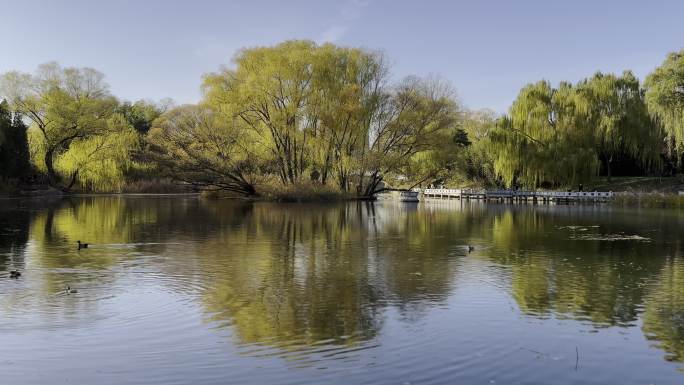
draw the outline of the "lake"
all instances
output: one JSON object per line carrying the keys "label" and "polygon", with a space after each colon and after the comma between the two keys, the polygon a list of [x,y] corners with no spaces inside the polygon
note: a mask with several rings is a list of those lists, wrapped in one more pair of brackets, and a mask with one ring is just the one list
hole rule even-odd
{"label": "lake", "polygon": [[[574,206],[489,204],[434,200],[417,204],[355,202],[328,204],[290,204],[206,200],[193,196],[87,196],[56,200],[0,200],[0,376],[5,384],[493,384],[679,384],[684,383],[684,216],[673,210],[630,210],[601,205]],[[91,247],[78,251],[75,241],[89,242]],[[20,279],[10,279],[9,270],[21,270]],[[67,285],[78,292],[65,293]]]}

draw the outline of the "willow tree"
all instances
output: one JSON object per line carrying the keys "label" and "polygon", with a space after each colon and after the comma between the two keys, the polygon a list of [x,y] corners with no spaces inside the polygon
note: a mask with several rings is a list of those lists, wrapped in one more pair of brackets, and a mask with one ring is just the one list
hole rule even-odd
{"label": "willow tree", "polygon": [[234,59],[236,66],[235,70],[225,69],[219,73],[206,75],[204,81],[205,102],[219,112],[227,112],[254,132],[268,149],[273,160],[280,180],[284,183],[294,184],[304,176],[310,160],[308,144],[311,138],[307,128],[312,122],[306,119],[303,111],[309,101],[312,90],[311,84],[313,75],[312,57],[316,47],[315,43],[307,41],[289,41],[273,47],[262,47],[242,50]]}
{"label": "willow tree", "polygon": [[[108,132],[104,135],[95,135],[72,142],[67,150],[60,153],[55,159],[54,165],[60,175],[71,175],[71,179],[67,188],[71,188],[76,182],[81,186],[90,191],[119,191],[126,181],[126,171],[134,164],[131,159],[132,153],[139,143],[139,136],[121,115],[114,115],[105,121]],[[40,150],[41,146],[40,142],[42,138],[35,136],[35,131],[31,131],[31,142],[34,146],[34,158],[45,154]]]}
{"label": "willow tree", "polygon": [[146,141],[150,144],[149,153],[156,162],[174,178],[205,188],[226,190],[245,195],[256,195],[255,180],[259,165],[258,159],[263,159],[262,146],[254,133],[240,125],[227,121],[215,111],[205,106],[185,105],[168,111],[155,121],[152,128],[146,137]]}
{"label": "willow tree", "polygon": [[654,116],[663,127],[674,143],[677,152],[681,154],[684,144],[684,50],[669,54],[663,64],[648,75],[645,81],[646,93],[645,97],[649,112]]}
{"label": "willow tree", "polygon": [[595,174],[598,167],[592,135],[587,134],[591,129],[591,114],[585,107],[578,104],[574,87],[568,83],[561,83],[558,88],[553,88],[548,81],[541,81],[523,88],[510,109],[508,116],[501,119],[491,134],[491,148],[494,154],[494,167],[497,174],[509,186],[518,185],[535,188],[544,183],[555,185],[574,183],[588,179]]}
{"label": "willow tree", "polygon": [[355,48],[340,47],[330,44],[326,44],[316,49],[313,61],[312,95],[306,109],[307,120],[311,122],[312,166],[320,171],[320,180],[324,185],[330,177],[335,176],[340,189],[347,191],[357,176],[360,166],[360,161],[368,147],[369,134],[376,113],[385,95],[388,70],[385,58],[380,54]]}
{"label": "willow tree", "polygon": [[409,77],[387,94],[375,113],[370,131],[368,148],[362,159],[358,189],[363,195],[368,196],[376,192],[380,183],[390,174],[408,178],[410,187],[432,180],[441,179],[453,164],[455,155],[463,143],[459,142],[461,112],[452,87],[441,79]]}
{"label": "willow tree", "polygon": [[31,122],[28,132],[32,158],[38,169],[45,172],[51,185],[68,190],[78,181],[94,185],[111,187],[121,181],[114,179],[121,176],[127,157],[121,153],[135,141],[129,125],[114,116],[118,101],[110,94],[103,74],[91,68],[63,68],[55,63],[48,63],[40,66],[34,75],[14,71],[3,74],[0,80],[0,93],[8,99],[13,109]]}
{"label": "willow tree", "polygon": [[659,127],[650,119],[638,79],[628,70],[620,76],[599,73],[574,85],[563,81],[557,89],[544,80],[524,87],[510,109],[509,115],[501,119],[491,136],[491,148],[495,158],[494,165],[496,173],[509,185],[518,184],[529,187],[537,187],[544,183],[555,186],[575,184],[589,179],[598,174],[602,161],[609,179],[612,174],[612,163],[617,156],[627,155],[649,168],[657,164],[662,144],[662,137]]}
{"label": "willow tree", "polygon": [[346,48],[327,44],[315,49],[312,58],[312,72],[311,91],[303,111],[310,139],[308,147],[312,166],[321,168],[321,181],[325,181],[328,172],[335,176],[340,189],[365,196],[373,195],[387,176],[399,176],[408,180],[409,186],[440,177],[442,172],[448,169],[455,151],[456,123],[459,119],[460,110],[450,85],[440,79],[409,77],[394,87],[389,85],[386,60],[383,55],[354,48]]}
{"label": "willow tree", "polygon": [[485,109],[477,111],[469,111],[465,113],[462,126],[463,131],[466,135],[467,142],[464,142],[465,149],[459,157],[456,172],[452,173],[452,177],[459,177],[468,181],[474,181],[482,185],[489,186],[496,186],[500,182],[497,178],[494,168],[494,164],[493,153],[489,150],[489,145],[491,133],[496,127],[498,116],[494,111]]}
{"label": "willow tree", "polygon": [[650,119],[644,98],[644,93],[640,86],[639,81],[630,71],[626,71],[621,75],[596,73],[593,77],[582,81],[576,87],[578,106],[586,113],[590,115],[596,150],[604,165],[609,182],[612,174],[612,163],[615,157],[624,154],[630,156],[641,163],[647,168],[655,164],[659,159],[660,150],[662,146],[662,137],[659,127]]}
{"label": "willow tree", "polygon": [[235,69],[224,69],[221,73],[207,75],[204,80],[205,104],[221,115],[232,125],[245,127],[265,149],[263,163],[269,165],[282,184],[296,184],[307,178],[323,184],[334,178],[341,191],[355,191],[363,196],[373,194],[386,174],[407,174],[412,160],[444,143],[446,136],[439,136],[457,120],[457,105],[442,83],[428,80],[409,79],[395,87],[388,86],[388,68],[382,55],[356,48],[339,47],[331,44],[319,45],[309,41],[289,41],[273,47],[262,47],[244,50],[235,58]]}
{"label": "willow tree", "polygon": [[139,100],[134,103],[126,101],[122,103],[118,106],[116,111],[124,116],[127,122],[139,133],[144,135],[150,130],[155,119],[168,110],[173,106],[173,101],[170,99],[164,99],[159,102],[155,102],[147,100]]}

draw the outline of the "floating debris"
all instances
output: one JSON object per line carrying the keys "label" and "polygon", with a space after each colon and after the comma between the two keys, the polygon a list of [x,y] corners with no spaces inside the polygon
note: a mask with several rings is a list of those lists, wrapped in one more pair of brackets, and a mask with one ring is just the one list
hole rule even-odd
{"label": "floating debris", "polygon": [[567,226],[564,226],[556,227],[561,230],[583,231],[587,231],[591,229],[599,228],[601,226],[597,225],[584,226],[576,225],[571,225]]}
{"label": "floating debris", "polygon": [[575,235],[570,237],[571,240],[577,240],[600,241],[637,241],[648,242],[652,240],[649,238],[637,235],[615,234],[581,234],[579,235]]}

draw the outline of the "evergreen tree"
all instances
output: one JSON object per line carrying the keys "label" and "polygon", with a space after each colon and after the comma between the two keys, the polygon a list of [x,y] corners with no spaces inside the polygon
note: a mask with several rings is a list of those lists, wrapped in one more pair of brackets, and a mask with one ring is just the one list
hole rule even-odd
{"label": "evergreen tree", "polygon": [[26,132],[27,128],[18,114],[13,114],[10,110],[6,102],[0,102],[0,177],[18,178],[26,176],[30,173],[29,154]]}

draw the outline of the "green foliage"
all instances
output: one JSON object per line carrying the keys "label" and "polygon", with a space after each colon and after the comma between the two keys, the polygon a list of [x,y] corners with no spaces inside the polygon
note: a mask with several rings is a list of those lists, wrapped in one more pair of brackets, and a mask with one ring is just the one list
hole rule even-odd
{"label": "green foliage", "polygon": [[241,125],[235,125],[224,119],[217,113],[204,106],[187,105],[170,110],[157,119],[145,139],[150,145],[149,151],[155,161],[165,169],[174,178],[200,186],[230,190],[247,195],[256,195],[254,184],[259,165],[257,152],[260,146],[253,133]]}
{"label": "green foliage", "polygon": [[309,161],[307,126],[310,122],[305,119],[304,109],[308,104],[312,94],[313,60],[314,43],[305,41],[290,41],[277,46],[242,50],[236,58],[236,70],[225,70],[221,73],[207,75],[203,85],[206,96],[206,103],[218,111],[224,113],[230,124],[244,125],[256,135],[258,145],[265,149],[284,183],[295,183],[302,177]]}
{"label": "green foliage", "polygon": [[648,168],[657,165],[663,141],[663,136],[659,127],[650,119],[644,97],[644,92],[640,87],[638,79],[629,71],[625,71],[621,77],[609,74],[596,73],[592,78],[581,81],[577,87],[579,103],[590,111],[594,132],[595,145],[597,153],[603,161],[609,178],[611,174],[611,164],[615,155],[626,154],[638,160]]}
{"label": "green foliage", "polygon": [[[479,111],[469,111],[465,113],[462,128],[454,138],[455,142],[465,147],[457,155],[456,163],[445,181],[447,185],[457,185],[462,186],[473,185],[485,187],[492,187],[500,184],[494,169],[494,153],[491,149],[490,142],[491,132],[496,128],[497,116],[492,110],[481,110]],[[461,135],[465,134],[465,138]]]}
{"label": "green foliage", "polygon": [[10,102],[13,109],[30,120],[29,135],[32,159],[37,168],[46,173],[51,184],[66,190],[70,189],[78,182],[97,188],[111,188],[120,184],[124,169],[129,158],[127,153],[135,143],[131,128],[125,120],[115,115],[118,102],[109,92],[107,84],[103,82],[104,75],[90,68],[63,68],[55,63],[41,65],[34,75],[15,72],[5,73],[0,80],[0,91]]}
{"label": "green foliage", "polygon": [[491,137],[491,148],[494,154],[494,167],[497,173],[509,187],[517,184],[527,187],[574,185],[588,181],[599,173],[601,162],[610,178],[613,158],[621,154],[627,154],[648,167],[657,165],[662,142],[662,135],[658,126],[653,124],[648,115],[643,94],[638,81],[629,71],[620,76],[599,73],[574,85],[565,82],[555,89],[546,80],[524,87],[510,109],[509,115],[501,119]]}
{"label": "green foliage", "polygon": [[60,155],[56,160],[56,168],[62,173],[68,175],[77,175],[77,179],[83,187],[97,191],[118,191],[125,182],[124,173],[131,164],[130,155],[130,150],[136,147],[138,142],[138,135],[120,115],[113,115],[106,123],[110,131],[105,135],[99,135],[75,142],[70,146],[69,150]]}
{"label": "green foliage", "polygon": [[[458,124],[460,120],[460,109],[453,97],[453,92],[450,86],[441,80],[432,78],[423,79],[411,77],[404,80],[390,96],[386,105],[382,105],[379,110],[380,118],[376,127],[370,133],[370,147],[371,155],[367,171],[374,175],[383,175],[399,172],[408,176],[414,184],[440,178],[440,173],[446,170],[453,162],[454,156],[462,145],[458,140],[461,134]],[[412,161],[417,161],[420,172],[406,172],[412,168]]]}
{"label": "green foliage", "polygon": [[263,196],[275,201],[284,202],[330,202],[346,200],[354,197],[352,195],[343,193],[335,186],[331,185],[323,185],[314,181],[304,181],[294,185],[288,184],[284,185],[276,180],[262,182],[259,186],[259,190]]}
{"label": "green foliage", "polygon": [[[284,185],[296,185],[310,181],[360,195],[372,195],[386,177],[396,177],[410,185],[441,177],[452,167],[454,155],[469,142],[463,131],[457,130],[460,111],[450,88],[443,81],[411,77],[396,85],[389,85],[386,61],[382,55],[356,48],[339,47],[331,44],[319,45],[309,41],[289,41],[275,46],[244,49],[235,58],[235,68],[205,76],[203,87],[205,98],[199,106],[185,106],[166,112],[166,106],[143,101],[119,103],[110,93],[101,73],[87,68],[63,68],[54,63],[42,65],[35,74],[8,72],[2,76],[0,88],[14,110],[31,122],[28,134],[31,158],[37,169],[46,174],[52,185],[68,190],[76,184],[88,189],[120,189],[124,179],[162,169],[180,180],[204,187],[226,189],[249,195],[256,194],[257,179],[271,180],[274,176]],[[138,135],[144,136],[147,147],[139,146]]]}
{"label": "green foliage", "polygon": [[327,43],[317,50],[317,65],[314,72],[315,104],[309,113],[315,123],[312,133],[313,168],[320,172],[323,185],[330,178],[335,177],[338,186],[344,191],[349,191],[351,184],[360,182],[359,176],[368,144],[370,126],[373,121],[373,115],[387,96],[384,86],[387,74],[387,68],[384,57],[378,54],[356,49],[338,47]]}
{"label": "green foliage", "polygon": [[277,181],[280,191],[307,189],[311,182],[342,193],[369,196],[385,187],[407,188],[430,183],[489,186],[560,187],[586,183],[598,175],[623,174],[630,167],[647,174],[659,171],[663,162],[672,165],[674,152],[684,149],[684,51],[672,54],[647,78],[645,91],[629,70],[620,75],[598,73],[575,84],[564,82],[555,87],[545,80],[523,87],[506,116],[498,117],[490,112],[463,112],[449,84],[435,78],[408,77],[397,83],[390,82],[388,62],[381,53],[296,39],[273,46],[243,49],[236,55],[233,66],[205,76],[202,85],[204,96],[199,105],[169,109],[171,102],[120,102],[111,95],[102,74],[90,68],[63,68],[55,63],[44,64],[33,74],[11,71],[0,76],[0,96],[9,104],[0,106],[0,176],[25,176],[32,171],[26,160],[28,154],[36,170],[45,174],[51,185],[68,191],[75,185],[92,190],[120,190],[126,182],[157,178],[159,173],[201,187],[255,195],[261,183],[267,191]]}
{"label": "green foliage", "polygon": [[289,41],[273,47],[262,47],[244,50],[235,58],[235,70],[224,69],[221,73],[207,75],[204,80],[205,104],[218,113],[231,125],[252,133],[253,156],[266,172],[276,175],[283,184],[297,184],[308,178],[324,184],[334,178],[341,191],[353,191],[362,195],[372,195],[386,174],[407,174],[419,181],[436,175],[439,162],[431,162],[431,167],[420,169],[415,163],[439,152],[448,131],[458,121],[458,108],[444,83],[431,79],[409,78],[395,87],[387,86],[387,67],[381,55],[359,49],[339,47],[329,44],[320,46],[308,41]]}
{"label": "green foliage", "polygon": [[0,102],[0,177],[9,178],[19,178],[25,176],[30,173],[29,156],[28,145],[26,131],[27,128],[21,120],[19,114],[12,114],[6,102]]}
{"label": "green foliage", "polygon": [[669,136],[673,138],[680,152],[684,144],[684,50],[669,54],[661,66],[657,68],[647,77],[645,82],[646,92],[646,101],[648,105],[649,112],[660,122]]}
{"label": "green foliage", "polygon": [[160,103],[156,103],[144,100],[139,100],[134,103],[124,102],[116,108],[116,111],[124,116],[127,122],[139,133],[143,135],[147,133],[151,128],[154,121],[156,119],[171,107],[172,103],[170,100],[164,100]]}
{"label": "green foliage", "polygon": [[573,86],[563,82],[558,89],[554,88],[545,80],[523,88],[510,110],[509,116],[501,119],[492,135],[491,145],[495,155],[494,168],[508,186],[519,184],[528,187],[536,187],[546,182],[555,185],[563,183],[575,183],[588,179],[597,172],[598,167],[591,135],[586,134],[592,130],[590,115],[583,106],[578,105]]}

